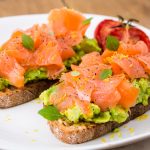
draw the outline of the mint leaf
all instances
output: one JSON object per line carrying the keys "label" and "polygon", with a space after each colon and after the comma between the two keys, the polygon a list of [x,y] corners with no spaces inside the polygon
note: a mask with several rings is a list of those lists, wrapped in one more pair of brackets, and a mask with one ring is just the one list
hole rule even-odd
{"label": "mint leaf", "polygon": [[117,51],[117,50],[119,46],[119,41],[116,37],[112,36],[109,35],[106,40],[106,48],[112,51]]}
{"label": "mint leaf", "polygon": [[110,69],[104,69],[100,74],[100,76],[99,76],[101,80],[103,80],[111,76],[112,74],[112,70]]}
{"label": "mint leaf", "polygon": [[90,24],[90,23],[93,18],[91,17],[87,19],[82,22],[83,25],[87,25]]}
{"label": "mint leaf", "polygon": [[71,71],[71,75],[75,77],[80,75],[80,72],[76,71]]}
{"label": "mint leaf", "polygon": [[34,41],[33,40],[29,35],[23,34],[22,37],[22,43],[24,47],[30,50],[33,50],[34,46]]}
{"label": "mint leaf", "polygon": [[57,119],[62,118],[62,116],[58,110],[55,106],[47,106],[45,107],[38,112],[38,113],[46,119],[49,120],[54,121],[55,120],[59,120]]}

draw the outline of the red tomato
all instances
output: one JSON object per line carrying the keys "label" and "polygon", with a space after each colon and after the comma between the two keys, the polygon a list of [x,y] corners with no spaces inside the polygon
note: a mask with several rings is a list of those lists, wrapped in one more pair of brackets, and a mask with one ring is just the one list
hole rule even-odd
{"label": "red tomato", "polygon": [[105,19],[107,20],[104,20],[98,24],[98,25],[95,31],[95,37],[97,40],[100,46],[104,49],[105,48],[106,38],[110,33],[113,29],[114,31],[114,27],[121,25],[121,22],[117,21],[109,20]]}
{"label": "red tomato", "polygon": [[120,41],[124,40],[126,38],[125,36],[127,35],[126,32],[128,31],[128,42],[129,41],[135,44],[138,41],[144,41],[147,46],[148,46],[148,47],[150,51],[150,40],[148,36],[140,29],[136,28],[138,27],[130,26],[128,30],[127,30],[127,29],[124,23],[123,23],[119,21],[109,20],[105,20],[101,22],[100,22],[97,27],[95,31],[95,37],[97,40],[100,46],[104,49],[106,48],[106,39],[108,35],[112,35],[117,37]]}

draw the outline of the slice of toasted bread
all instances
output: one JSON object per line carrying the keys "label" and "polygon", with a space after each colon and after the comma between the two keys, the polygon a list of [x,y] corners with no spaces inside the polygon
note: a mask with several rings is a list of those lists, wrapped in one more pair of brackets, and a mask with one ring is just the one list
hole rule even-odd
{"label": "slice of toasted bread", "polygon": [[129,117],[126,121],[126,122],[120,124],[115,122],[111,122],[100,124],[91,123],[87,123],[73,124],[69,124],[61,119],[57,121],[49,121],[48,123],[52,132],[57,138],[66,143],[73,144],[77,144],[85,142],[99,137],[109,132],[118,127],[143,114],[147,111],[150,110],[150,98],[149,100],[149,105],[145,106],[141,105],[143,104],[138,104],[134,107],[132,107],[130,112],[129,113]]}
{"label": "slice of toasted bread", "polygon": [[45,80],[41,81],[39,81],[34,83],[30,83],[26,85],[24,85],[26,86],[20,89],[18,89],[14,87],[10,87],[4,90],[5,91],[0,91],[0,108],[7,108],[19,105],[32,100],[38,97],[42,91],[46,90],[53,82],[47,80],[43,81]]}

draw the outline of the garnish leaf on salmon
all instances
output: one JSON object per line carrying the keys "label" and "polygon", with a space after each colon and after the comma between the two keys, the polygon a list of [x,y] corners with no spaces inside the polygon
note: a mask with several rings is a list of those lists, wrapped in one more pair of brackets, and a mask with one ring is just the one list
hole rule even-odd
{"label": "garnish leaf on salmon", "polygon": [[59,120],[57,119],[62,118],[62,116],[58,110],[55,106],[47,106],[45,107],[38,112],[40,115],[49,120],[53,121],[54,120]]}
{"label": "garnish leaf on salmon", "polygon": [[110,69],[104,69],[100,74],[100,79],[104,80],[105,79],[111,76],[112,74],[112,70]]}
{"label": "garnish leaf on salmon", "polygon": [[94,18],[91,17],[87,19],[82,22],[83,26],[84,25],[90,24],[92,19]]}
{"label": "garnish leaf on salmon", "polygon": [[116,37],[112,36],[109,35],[106,40],[106,48],[109,50],[113,51],[117,51],[117,50],[119,46],[119,41]]}
{"label": "garnish leaf on salmon", "polygon": [[34,41],[33,40],[29,35],[23,34],[22,37],[22,43],[24,47],[30,50],[33,50],[34,46]]}

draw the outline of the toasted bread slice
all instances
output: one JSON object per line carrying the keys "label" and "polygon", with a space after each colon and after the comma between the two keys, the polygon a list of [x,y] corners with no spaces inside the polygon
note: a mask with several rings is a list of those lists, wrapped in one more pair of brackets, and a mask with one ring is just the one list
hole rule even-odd
{"label": "toasted bread slice", "polygon": [[129,117],[126,121],[126,122],[120,124],[115,122],[111,122],[100,124],[91,123],[87,123],[73,124],[69,124],[61,119],[57,121],[49,121],[48,123],[52,132],[57,138],[66,143],[73,144],[77,144],[85,142],[99,137],[109,132],[118,127],[143,114],[147,111],[150,110],[150,98],[149,101],[149,105],[145,106],[141,104],[138,104],[134,107],[132,107],[130,112],[129,113]]}
{"label": "toasted bread slice", "polygon": [[0,91],[0,108],[7,108],[19,105],[32,100],[38,97],[42,91],[46,90],[53,82],[47,80],[43,81],[45,80],[41,81],[39,81],[34,83],[30,83],[26,85],[23,88],[19,89],[16,88],[11,86],[11,87],[8,88],[3,91]]}

